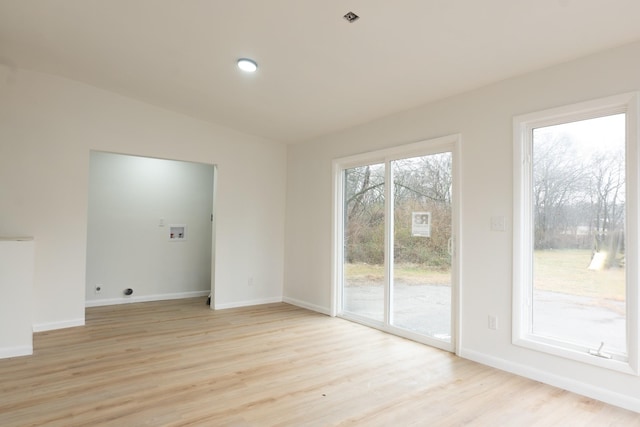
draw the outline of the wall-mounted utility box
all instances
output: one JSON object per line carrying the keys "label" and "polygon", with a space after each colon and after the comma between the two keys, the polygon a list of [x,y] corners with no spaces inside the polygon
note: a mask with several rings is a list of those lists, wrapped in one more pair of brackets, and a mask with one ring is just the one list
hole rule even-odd
{"label": "wall-mounted utility box", "polygon": [[169,241],[185,241],[187,238],[187,224],[172,224],[168,227],[169,233]]}

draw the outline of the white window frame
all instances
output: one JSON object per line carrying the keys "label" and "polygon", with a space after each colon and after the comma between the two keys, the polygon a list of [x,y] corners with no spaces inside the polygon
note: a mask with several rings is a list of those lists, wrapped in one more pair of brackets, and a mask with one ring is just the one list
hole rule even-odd
{"label": "white window frame", "polygon": [[[638,142],[639,138],[639,92],[633,92],[518,116],[513,119],[514,139],[514,222],[513,271],[513,320],[512,341],[516,345],[589,364],[631,374],[638,375],[639,336],[638,331],[639,317],[638,272],[639,218],[638,214],[639,164]],[[626,112],[626,185],[625,246],[627,262],[626,267],[626,321],[627,357],[620,355],[607,359],[590,354],[588,349],[560,341],[542,337],[532,333],[533,244],[532,173],[532,149],[533,129]]]}

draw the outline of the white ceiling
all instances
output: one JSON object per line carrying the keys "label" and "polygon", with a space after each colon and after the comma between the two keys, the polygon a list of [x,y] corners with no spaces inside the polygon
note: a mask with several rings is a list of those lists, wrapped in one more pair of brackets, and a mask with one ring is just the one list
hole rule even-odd
{"label": "white ceiling", "polygon": [[[640,39],[640,0],[205,0],[0,0],[0,64],[59,75],[265,138],[290,143],[303,141],[539,68]],[[255,75],[240,74],[234,65],[238,57],[253,57],[261,66]],[[351,24],[341,17],[351,10],[361,17]]]}

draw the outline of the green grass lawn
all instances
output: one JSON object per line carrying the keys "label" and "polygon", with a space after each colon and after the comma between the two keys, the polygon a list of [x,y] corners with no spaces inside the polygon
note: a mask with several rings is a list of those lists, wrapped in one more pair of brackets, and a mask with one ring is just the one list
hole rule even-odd
{"label": "green grass lawn", "polygon": [[[429,268],[415,264],[406,263],[406,264],[395,265],[394,274],[395,279],[410,284],[450,284],[450,271],[446,270]],[[382,282],[384,275],[384,265],[357,263],[355,264],[345,264],[345,275],[350,283]]]}
{"label": "green grass lawn", "polygon": [[[534,252],[534,265],[535,289],[540,290],[552,291],[575,295],[611,299],[621,301],[625,300],[625,274],[623,268],[617,268],[598,270],[588,270],[591,258],[591,250],[546,250]],[[450,271],[435,269],[413,264],[400,264],[395,266],[395,278],[409,284],[450,284]],[[351,284],[381,283],[384,276],[384,266],[368,264],[345,264],[345,275]]]}
{"label": "green grass lawn", "polygon": [[591,250],[545,250],[543,251],[534,251],[534,285],[536,289],[560,292],[567,294],[621,300],[625,300],[625,273],[623,268],[614,268],[598,270],[588,270],[591,259]]}

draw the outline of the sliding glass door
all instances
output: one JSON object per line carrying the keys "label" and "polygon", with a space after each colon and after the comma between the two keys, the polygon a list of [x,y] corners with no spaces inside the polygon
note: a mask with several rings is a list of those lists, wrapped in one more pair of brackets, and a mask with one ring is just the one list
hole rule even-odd
{"label": "sliding glass door", "polygon": [[454,154],[456,141],[431,147],[427,144],[422,145],[424,153],[417,155],[404,155],[395,152],[383,153],[378,161],[350,158],[336,168],[339,194],[337,218],[339,222],[337,241],[339,245],[337,284],[339,306],[337,311],[341,316],[400,335],[453,351],[453,306],[455,286],[454,249],[455,211]]}
{"label": "sliding glass door", "polygon": [[392,274],[390,282],[391,296],[390,324],[396,327],[441,340],[451,341],[451,304],[452,196],[452,184],[451,153],[448,152],[391,161],[393,181],[393,218],[392,231],[393,239]]}
{"label": "sliding glass door", "polygon": [[378,322],[384,322],[385,294],[385,276],[384,272],[385,242],[385,164],[373,164],[344,170],[344,219],[343,310],[361,317]]}

